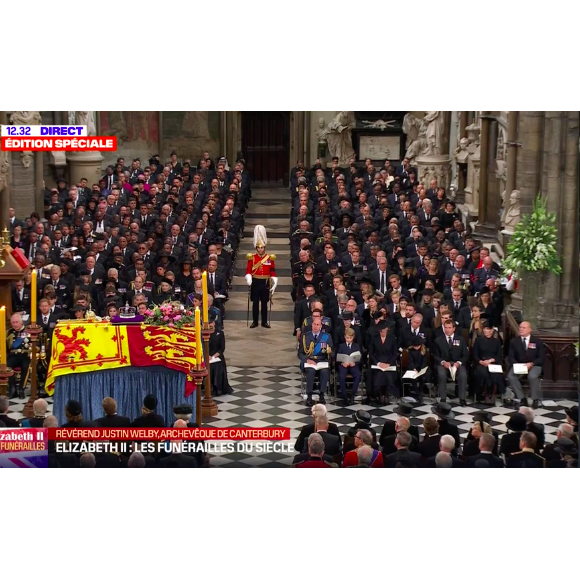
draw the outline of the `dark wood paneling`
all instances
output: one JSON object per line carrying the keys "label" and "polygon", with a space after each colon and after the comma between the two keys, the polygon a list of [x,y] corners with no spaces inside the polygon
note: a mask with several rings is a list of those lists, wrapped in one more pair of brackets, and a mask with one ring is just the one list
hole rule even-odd
{"label": "dark wood paneling", "polygon": [[288,112],[242,112],[242,151],[253,182],[287,184],[289,176],[289,122],[290,118]]}

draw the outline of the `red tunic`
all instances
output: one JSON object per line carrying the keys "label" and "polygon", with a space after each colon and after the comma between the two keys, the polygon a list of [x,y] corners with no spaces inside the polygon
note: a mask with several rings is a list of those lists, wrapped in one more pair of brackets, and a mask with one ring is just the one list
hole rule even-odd
{"label": "red tunic", "polygon": [[[350,467],[358,465],[358,460],[357,449],[347,452],[343,461],[343,467]],[[373,459],[371,463],[372,468],[384,468],[383,462],[383,458],[382,453],[378,452],[377,451],[377,455]]]}
{"label": "red tunic", "polygon": [[275,269],[274,256],[266,253],[261,257],[255,252],[248,260],[247,264],[246,275],[249,274],[258,279],[266,279],[272,277],[276,277]]}

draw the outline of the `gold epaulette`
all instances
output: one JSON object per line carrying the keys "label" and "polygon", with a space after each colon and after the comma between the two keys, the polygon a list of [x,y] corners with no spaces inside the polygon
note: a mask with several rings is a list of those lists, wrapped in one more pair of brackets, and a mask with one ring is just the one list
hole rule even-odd
{"label": "gold epaulette", "polygon": [[276,260],[276,255],[274,254],[270,254],[270,259],[272,260]]}
{"label": "gold epaulette", "polygon": [[253,254],[251,253],[247,253],[247,260],[251,260],[253,256]]}

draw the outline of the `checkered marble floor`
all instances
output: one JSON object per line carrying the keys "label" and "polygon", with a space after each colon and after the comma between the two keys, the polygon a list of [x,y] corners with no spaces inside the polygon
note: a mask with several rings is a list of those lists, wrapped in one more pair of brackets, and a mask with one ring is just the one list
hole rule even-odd
{"label": "checkered marble floor", "polygon": [[[280,426],[290,428],[292,446],[302,427],[311,422],[310,409],[305,406],[300,397],[300,373],[297,365],[286,367],[228,367],[229,381],[235,393],[217,399],[219,415],[207,421],[208,425],[222,427],[247,426],[258,427]],[[341,433],[346,434],[353,423],[352,414],[359,409],[368,411],[373,418],[372,425],[379,434],[386,419],[396,420],[398,416],[393,413],[394,404],[383,406],[366,405],[358,403],[348,407],[331,404],[327,396],[327,406],[330,421],[336,423]],[[216,467],[281,467],[290,465],[296,452],[286,453],[226,453],[213,456],[209,462]],[[472,414],[479,409],[485,409],[493,415],[491,426],[499,432],[507,432],[505,425],[514,409],[478,404],[461,408],[457,399],[450,399],[456,417],[451,422],[457,425],[462,439],[466,436],[472,425]],[[565,408],[578,404],[570,400],[546,401],[543,408],[536,410],[536,421],[545,425],[546,443],[553,443],[559,424],[565,421]],[[415,403],[412,424],[417,425],[422,434],[422,421],[428,416],[432,416],[430,403],[425,402],[421,405]]]}
{"label": "checkered marble floor", "polygon": [[[301,428],[312,421],[310,409],[303,404],[300,394],[300,376],[297,365],[285,367],[228,367],[229,382],[234,390],[232,394],[217,398],[219,412],[218,416],[204,420],[204,425],[219,427],[236,427],[240,426],[261,427],[282,426],[290,429],[292,449]],[[288,467],[296,453],[292,452],[249,453],[237,452],[212,455],[210,462],[211,467]],[[357,397],[355,404],[348,407],[332,404],[327,396],[327,406],[330,421],[336,423],[341,433],[345,434],[353,423],[352,414],[359,409],[368,411],[373,418],[372,425],[379,434],[386,419],[396,420],[398,416],[393,413],[394,405],[381,406],[360,404]],[[473,413],[479,409],[484,409],[493,415],[491,426],[499,432],[507,432],[505,424],[513,410],[501,407],[492,407],[482,404],[460,407],[457,399],[450,399],[456,418],[450,422],[457,424],[462,440],[471,428]],[[578,404],[570,400],[544,400],[544,407],[535,411],[535,421],[544,424],[547,444],[553,442],[559,424],[565,421],[565,408]],[[421,405],[415,404],[411,421],[422,433],[422,421],[431,414],[429,401]],[[16,398],[10,400],[9,416],[17,421],[23,418],[22,412],[26,400]],[[50,413],[52,409],[52,399],[48,399]]]}

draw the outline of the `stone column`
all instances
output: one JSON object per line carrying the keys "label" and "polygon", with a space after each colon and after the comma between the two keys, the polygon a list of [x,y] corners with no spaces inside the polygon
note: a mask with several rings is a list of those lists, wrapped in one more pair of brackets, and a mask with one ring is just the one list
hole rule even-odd
{"label": "stone column", "polygon": [[235,150],[236,137],[234,129],[234,118],[236,113],[232,111],[227,111],[226,114],[226,156],[230,162],[230,163],[235,162],[236,155]]}
{"label": "stone column", "polygon": [[[10,152],[0,151],[0,232],[6,227],[8,227],[10,202]],[[4,111],[0,111],[0,124],[7,125],[7,113]]]}
{"label": "stone column", "polygon": [[[562,275],[546,273],[544,286],[540,289],[541,295],[538,317],[540,329],[569,329],[578,324],[578,294],[571,292],[574,278],[578,278],[577,220],[578,212],[577,172],[578,156],[578,112],[575,120],[569,118],[568,112],[546,111],[545,116],[542,158],[542,192],[546,199],[548,210],[555,213],[557,217],[556,225],[558,229],[558,252],[561,257]],[[574,182],[574,187],[570,188],[571,178]],[[526,291],[524,303],[528,297]],[[571,145],[575,138],[575,146]]]}
{"label": "stone column", "polygon": [[[220,111],[220,154],[227,157],[227,113],[224,111]],[[231,163],[233,160],[228,159]]]}
{"label": "stone column", "polygon": [[[101,153],[97,152],[68,152],[66,156],[69,163],[69,172],[70,184],[78,185],[81,178],[86,178],[89,184],[98,183],[103,173],[102,165],[104,158]],[[83,122],[79,122],[79,114],[77,111],[76,121],[78,125],[86,124]],[[89,135],[92,135],[90,124],[88,128]],[[90,121],[90,114],[87,116]]]}
{"label": "stone column", "polygon": [[518,133],[518,111],[508,111],[508,126],[506,164],[507,162],[506,188],[506,192],[510,192],[518,188],[516,187],[517,147],[520,145],[517,143]]}
{"label": "stone column", "polygon": [[[521,194],[521,213],[531,213],[534,200],[540,190],[541,184],[543,139],[544,117],[545,113],[541,111],[526,111],[519,113],[519,124],[518,133],[521,146],[517,152],[517,162],[516,181]],[[530,322],[536,330],[538,325],[538,303],[537,298],[538,286],[540,282],[538,274],[526,271],[520,273],[521,277],[518,286],[518,291],[512,295],[511,308],[522,311],[523,318]]]}
{"label": "stone column", "polygon": [[488,190],[488,177],[487,173],[489,164],[490,128],[491,120],[489,116],[489,112],[482,112],[480,117],[481,121],[480,163],[478,213],[478,226],[482,226],[486,222]]}
{"label": "stone column", "polygon": [[310,137],[311,125],[311,112],[307,110],[304,114],[304,130],[305,152],[305,157],[304,161],[306,167],[310,167],[312,165],[313,161],[311,154],[311,141]]}

